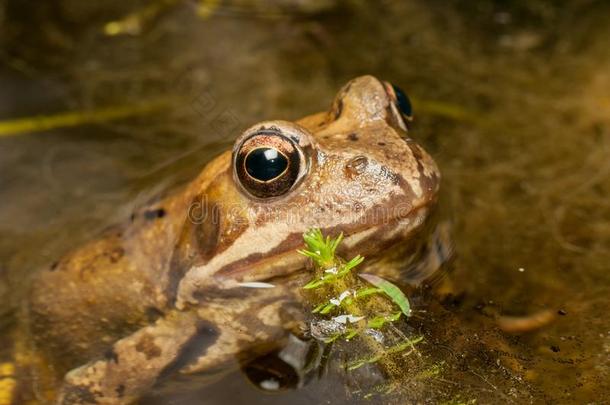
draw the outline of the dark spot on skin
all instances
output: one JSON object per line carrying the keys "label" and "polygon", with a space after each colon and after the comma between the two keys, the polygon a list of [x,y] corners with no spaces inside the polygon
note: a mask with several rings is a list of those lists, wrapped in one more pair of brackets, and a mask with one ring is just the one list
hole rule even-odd
{"label": "dark spot on skin", "polygon": [[175,247],[170,262],[168,275],[169,279],[166,290],[166,294],[172,302],[175,298],[179,282],[183,277],[185,272],[196,263],[201,263],[212,257],[217,252],[220,221],[220,209],[216,204],[210,203],[202,203],[206,200],[200,196],[194,198],[190,204],[191,208],[188,214],[189,220],[185,225],[181,232],[180,238]]}
{"label": "dark spot on skin", "polygon": [[422,160],[423,156],[422,151],[417,144],[416,144],[412,142],[407,142],[407,144],[411,150],[414,156],[418,162]]}
{"label": "dark spot on skin", "polygon": [[399,185],[401,180],[401,179],[398,175],[394,173],[390,173],[389,176],[389,177],[391,180],[393,185]]}
{"label": "dark spot on skin", "polygon": [[334,106],[333,107],[334,118],[335,120],[339,118],[343,110],[343,99],[345,96],[349,91],[353,83],[354,82],[349,82],[340,90],[340,94],[336,97]]}
{"label": "dark spot on skin", "polygon": [[86,386],[78,385],[69,385],[64,387],[63,391],[64,391],[63,403],[70,404],[86,403],[89,404],[98,404],[97,397],[92,391],[90,387]]}
{"label": "dark spot on skin", "polygon": [[343,100],[339,100],[338,104],[337,102],[337,107],[335,110],[335,120],[339,119],[340,116],[343,111]]}
{"label": "dark spot on skin", "polygon": [[163,316],[163,312],[157,308],[153,307],[147,307],[145,311],[147,319],[149,323],[153,323]]}
{"label": "dark spot on skin", "polygon": [[353,141],[354,141],[354,142],[359,140],[358,135],[355,133],[350,133],[347,137],[348,140]]}
{"label": "dark spot on skin", "polygon": [[154,342],[154,338],[148,334],[144,334],[137,344],[135,346],[136,351],[145,355],[148,360],[159,357],[162,353],[162,351]]}
{"label": "dark spot on skin", "polygon": [[216,204],[212,204],[209,208],[208,206],[209,211],[204,221],[196,225],[195,230],[195,236],[197,244],[201,257],[205,260],[209,260],[213,255],[218,242],[220,219],[220,207]]}
{"label": "dark spot on skin", "polygon": [[378,145],[380,146],[384,146],[387,144],[383,142],[378,142]]}
{"label": "dark spot on skin", "polygon": [[560,315],[563,316],[567,315],[567,313],[564,309],[560,309],[556,312]]}
{"label": "dark spot on skin", "polygon": [[108,256],[111,263],[115,263],[121,259],[124,255],[125,251],[122,247],[118,247],[109,252]]}
{"label": "dark spot on skin", "polygon": [[205,355],[209,347],[211,347],[217,340],[220,334],[219,330],[215,327],[213,323],[203,320],[198,323],[196,333],[184,346],[175,360],[164,369],[159,375],[158,380],[161,381],[180,370],[191,364],[196,363],[199,358]]}
{"label": "dark spot on skin", "polygon": [[558,346],[554,345],[550,347],[551,351],[552,351],[556,353],[560,351],[560,348]]}
{"label": "dark spot on skin", "polygon": [[133,212],[130,216],[130,221],[133,222],[135,220],[136,216],[135,212],[134,214]]}
{"label": "dark spot on skin", "polygon": [[420,185],[423,190],[431,191],[435,188],[438,181],[438,177],[435,172],[429,177],[424,174],[425,172],[422,162],[423,160],[423,150],[416,144],[412,142],[407,142],[410,149],[417,162],[418,171],[420,175]]}
{"label": "dark spot on skin", "polygon": [[166,214],[166,212],[164,208],[157,208],[159,209],[155,209],[145,210],[144,215],[145,219],[150,220],[158,219],[159,218],[163,218]]}
{"label": "dark spot on skin", "polygon": [[[245,334],[250,334],[255,330],[257,338],[261,341],[268,342],[271,346],[274,341],[274,337],[282,326],[280,325],[287,325],[295,321],[304,319],[304,308],[298,303],[293,302],[293,297],[289,294],[278,297],[269,297],[261,299],[254,304],[253,311],[246,311],[236,316],[236,320],[235,324],[240,325],[235,329]],[[275,306],[279,299],[282,303],[282,307],[275,309],[280,318],[280,323],[275,326],[273,322],[268,322],[265,317],[260,315],[261,310],[271,305]],[[244,352],[238,353],[237,357],[242,360],[250,356],[245,350]]]}
{"label": "dark spot on skin", "polygon": [[293,301],[291,301],[289,297],[279,309],[278,309],[281,322],[285,325],[291,323],[298,322],[304,328],[300,330],[302,331],[306,329],[305,321],[305,315],[306,313],[301,303]]}
{"label": "dark spot on skin", "polygon": [[57,268],[59,264],[59,263],[60,262],[56,261],[52,263],[49,270],[51,271],[55,271]]}
{"label": "dark spot on skin", "polygon": [[193,293],[193,299],[199,302],[209,300],[209,301],[225,299],[228,300],[239,300],[244,299],[244,293],[241,288],[236,288],[224,290],[220,290],[215,287],[201,287]]}
{"label": "dark spot on skin", "polygon": [[[400,175],[399,175],[395,173],[387,167],[383,165],[380,169],[380,175],[389,180],[395,185],[399,185],[401,180]],[[403,184],[407,184],[405,183],[403,178]]]}
{"label": "dark spot on skin", "polygon": [[121,398],[124,396],[125,390],[125,386],[122,384],[118,386],[115,391],[120,399]]}
{"label": "dark spot on skin", "polygon": [[119,361],[118,354],[111,348],[104,353],[104,358],[117,364],[119,363]]}
{"label": "dark spot on skin", "polygon": [[337,103],[335,108],[333,112],[334,114],[334,119],[336,120],[340,117],[343,110],[343,101],[341,100],[340,99]]}

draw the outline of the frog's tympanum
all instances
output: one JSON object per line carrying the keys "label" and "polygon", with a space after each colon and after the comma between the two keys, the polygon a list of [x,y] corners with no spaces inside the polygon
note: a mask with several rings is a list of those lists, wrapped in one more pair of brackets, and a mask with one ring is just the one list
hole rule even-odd
{"label": "frog's tympanum", "polygon": [[[297,253],[304,231],[317,226],[327,235],[345,234],[341,255],[346,258],[358,254],[366,256],[367,269],[404,285],[421,283],[430,274],[423,274],[412,258],[425,244],[425,230],[439,190],[439,172],[432,158],[408,136],[411,110],[408,98],[398,88],[368,75],[354,79],[341,89],[328,111],[308,116],[297,121],[266,121],[253,125],[237,138],[233,148],[211,161],[196,179],[177,192],[135,212],[129,220],[77,249],[35,275],[24,310],[24,332],[27,343],[16,357],[22,369],[36,381],[35,394],[42,403],[77,404],[125,404],[134,402],[161,381],[177,374],[209,374],[276,350],[293,333],[299,335],[305,312],[301,288],[311,277],[307,258]],[[388,268],[382,265],[390,253],[396,257],[398,251],[411,264]]]}

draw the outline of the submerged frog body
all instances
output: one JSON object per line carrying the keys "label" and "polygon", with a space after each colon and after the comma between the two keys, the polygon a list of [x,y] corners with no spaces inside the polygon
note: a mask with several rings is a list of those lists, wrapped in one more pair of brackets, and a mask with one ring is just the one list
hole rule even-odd
{"label": "submerged frog body", "polygon": [[[440,177],[433,159],[406,134],[411,110],[405,95],[391,85],[368,75],[350,81],[338,94],[329,111],[308,116],[296,122],[270,121],[256,124],[239,136],[232,151],[227,151],[208,164],[197,178],[176,194],[160,200],[133,214],[132,219],[72,252],[35,276],[24,309],[22,333],[28,338],[18,357],[19,365],[38,381],[37,400],[65,404],[125,404],[135,401],[157,383],[173,373],[209,373],[278,349],[291,332],[297,333],[305,312],[300,289],[311,276],[307,271],[307,259],[295,251],[302,246],[302,232],[317,226],[326,234],[345,234],[341,255],[348,257],[361,253],[373,267],[388,252],[413,255],[425,243],[428,218],[436,202]],[[429,276],[412,262],[407,272],[380,266],[372,270],[404,283],[420,283]]]}

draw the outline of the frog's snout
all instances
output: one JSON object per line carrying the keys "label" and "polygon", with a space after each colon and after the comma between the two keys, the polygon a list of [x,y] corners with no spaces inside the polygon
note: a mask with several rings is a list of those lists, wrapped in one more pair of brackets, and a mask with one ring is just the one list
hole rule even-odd
{"label": "frog's snout", "polygon": [[366,75],[353,79],[340,89],[335,98],[331,107],[330,114],[334,120],[342,120],[348,122],[368,122],[380,119],[385,119],[388,106],[390,102],[390,97],[385,88],[384,83],[375,77],[370,75]]}

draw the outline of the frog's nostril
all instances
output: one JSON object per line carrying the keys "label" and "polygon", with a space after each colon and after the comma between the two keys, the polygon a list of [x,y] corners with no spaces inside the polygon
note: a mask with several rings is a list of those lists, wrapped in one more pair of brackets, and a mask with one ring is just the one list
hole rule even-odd
{"label": "frog's nostril", "polygon": [[348,178],[352,178],[365,172],[368,165],[368,159],[364,156],[359,155],[349,160],[345,167],[345,173]]}

